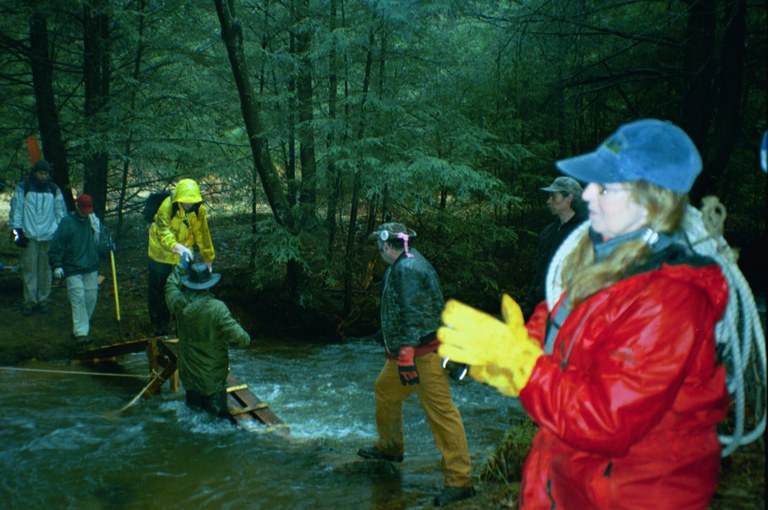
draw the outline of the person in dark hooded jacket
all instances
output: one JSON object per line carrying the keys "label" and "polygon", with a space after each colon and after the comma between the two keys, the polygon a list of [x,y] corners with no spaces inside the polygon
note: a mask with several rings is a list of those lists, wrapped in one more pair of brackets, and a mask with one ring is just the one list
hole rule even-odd
{"label": "person in dark hooded jacket", "polygon": [[74,338],[80,346],[91,342],[90,331],[90,321],[96,307],[98,296],[98,273],[100,256],[105,256],[114,247],[103,225],[94,213],[91,195],[81,194],[76,200],[77,211],[71,213],[61,221],[51,244],[49,252],[49,262],[55,278],[65,280],[68,298],[70,303]]}
{"label": "person in dark hooded jacket", "polygon": [[522,305],[524,317],[530,317],[534,309],[545,297],[545,279],[549,265],[555,253],[561,244],[574,229],[585,220],[584,207],[581,197],[582,189],[578,182],[570,177],[562,176],[557,178],[548,186],[541,189],[549,194],[546,204],[556,219],[542,230],[539,236],[537,251],[531,273],[532,277]]}

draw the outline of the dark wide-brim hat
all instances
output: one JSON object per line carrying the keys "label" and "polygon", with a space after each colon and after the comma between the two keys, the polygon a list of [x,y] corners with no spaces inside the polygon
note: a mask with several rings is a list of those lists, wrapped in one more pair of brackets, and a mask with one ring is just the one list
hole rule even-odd
{"label": "dark wide-brim hat", "polygon": [[187,288],[195,290],[202,290],[210,288],[217,284],[221,278],[221,273],[211,273],[205,263],[198,262],[191,265],[188,274],[181,278],[181,283]]}
{"label": "dark wide-brim hat", "polygon": [[411,229],[406,227],[404,224],[395,222],[389,222],[379,225],[368,237],[369,241],[377,240],[386,241],[390,239],[397,239],[399,234],[403,234],[410,238],[416,238],[416,232]]}

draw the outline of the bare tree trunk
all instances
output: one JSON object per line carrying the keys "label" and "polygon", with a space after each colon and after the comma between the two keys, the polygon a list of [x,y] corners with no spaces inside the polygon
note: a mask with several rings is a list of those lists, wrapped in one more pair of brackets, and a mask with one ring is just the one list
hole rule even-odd
{"label": "bare tree trunk", "polygon": [[302,28],[297,35],[297,52],[299,56],[299,73],[297,81],[297,91],[299,107],[299,132],[301,175],[301,182],[300,199],[302,214],[302,225],[314,220],[316,211],[316,163],[315,146],[313,130],[313,98],[311,50],[311,27],[303,23],[309,17],[309,0],[297,0],[297,17],[299,24]]}
{"label": "bare tree trunk", "polygon": [[[255,236],[257,232],[257,195],[256,191],[257,171],[253,168],[251,174],[252,179],[251,194],[251,235]],[[262,31],[261,46],[262,50],[266,52],[268,48],[268,31],[270,15],[270,2],[267,0],[264,4],[263,24]],[[263,62],[259,71],[259,79],[258,83],[259,89],[259,93],[263,93],[266,87],[266,77],[265,72],[266,66]],[[253,242],[251,245],[249,260],[249,267],[255,268],[257,251],[257,246]]]}
{"label": "bare tree trunk", "polygon": [[713,59],[716,29],[715,0],[702,0],[694,2],[689,2],[688,24],[686,28],[685,39],[685,53],[684,57],[686,78],[688,87],[682,101],[680,125],[689,135],[696,145],[701,149],[705,144],[713,109],[712,92],[712,85],[714,73],[714,59]]}
{"label": "bare tree trunk", "polygon": [[[138,42],[132,75],[135,85],[133,86],[130,94],[129,111],[134,112],[136,99],[141,76],[141,66],[145,47],[143,38],[145,25],[145,13],[147,0],[140,0],[137,12],[139,18],[138,35]],[[133,129],[129,130],[124,150],[124,159],[122,169],[121,182],[116,209],[117,209],[117,221],[116,234],[119,238],[122,232],[123,218],[123,208],[126,198],[128,183],[128,177],[130,169],[130,162],[132,150]]]}
{"label": "bare tree trunk", "polygon": [[75,208],[74,200],[72,196],[68,172],[67,153],[62,139],[58,113],[55,103],[53,90],[52,63],[48,52],[47,19],[45,13],[41,10],[35,9],[30,19],[30,60],[38,121],[43,149],[44,156],[53,166],[53,179],[62,190],[67,206],[71,210]]}
{"label": "bare tree trunk", "polygon": [[[357,168],[354,173],[350,211],[349,227],[345,257],[343,304],[342,316],[347,316],[351,313],[352,307],[353,279],[353,264],[356,245],[355,235],[357,228],[357,219],[359,204],[359,194],[361,186],[361,169]],[[360,117],[357,135],[358,140],[363,137],[364,129],[363,116],[368,92],[370,87],[371,73],[373,61],[373,50],[375,42],[375,30],[372,24],[369,35],[362,94],[362,98],[360,106]]]}
{"label": "bare tree trunk", "polygon": [[728,3],[725,12],[726,31],[723,40],[720,61],[720,66],[714,123],[714,142],[710,147],[705,165],[706,166],[705,179],[697,179],[692,195],[696,199],[718,192],[722,202],[727,203],[736,186],[737,179],[729,175],[728,164],[741,131],[743,78],[744,74],[744,63],[747,33],[746,18],[747,0],[733,0]]}
{"label": "bare tree trunk", "polygon": [[[289,95],[288,106],[288,110],[286,114],[288,121],[288,136],[287,149],[286,176],[288,192],[288,199],[289,203],[292,207],[296,204],[297,198],[296,159],[295,151],[296,143],[296,86],[297,80],[296,76],[292,74],[288,82],[288,91]],[[289,35],[289,53],[295,57],[296,51],[296,36],[292,31]]]}
{"label": "bare tree trunk", "polygon": [[[221,36],[225,44],[240,98],[241,109],[255,165],[269,204],[277,223],[290,228],[294,223],[289,204],[268,150],[268,142],[263,135],[263,123],[260,117],[259,105],[250,81],[250,76],[244,53],[242,29],[234,11],[234,0],[214,0],[222,31]],[[254,178],[252,185],[255,189],[258,184]]]}
{"label": "bare tree trunk", "polygon": [[361,183],[360,170],[355,170],[352,189],[350,216],[347,237],[347,245],[345,255],[345,266],[343,280],[344,284],[342,317],[347,317],[351,314],[352,308],[352,299],[354,282],[353,273],[354,248],[356,244],[355,236],[357,221],[359,193]]}
{"label": "bare tree trunk", "polygon": [[[327,137],[327,147],[334,147],[336,142],[335,135],[335,124],[337,117],[338,68],[336,45],[333,38],[335,34],[337,13],[336,0],[330,0],[330,16],[329,30],[332,40],[329,58],[328,103],[328,115],[332,128]],[[326,220],[327,242],[327,256],[329,266],[333,259],[336,227],[335,220],[340,193],[341,183],[340,174],[335,164],[334,156],[329,156],[327,167],[327,195],[326,199],[327,207]]]}
{"label": "bare tree trunk", "polygon": [[[106,12],[108,0],[92,0],[83,4],[83,34],[84,46],[83,61],[84,83],[84,113],[87,129],[99,133],[106,131],[103,121],[98,121],[99,114],[104,114],[109,101],[110,63],[108,45],[109,41],[108,16]],[[106,205],[108,162],[108,153],[102,148],[92,147],[86,155],[84,163],[84,191],[92,196],[95,213],[103,218]]]}

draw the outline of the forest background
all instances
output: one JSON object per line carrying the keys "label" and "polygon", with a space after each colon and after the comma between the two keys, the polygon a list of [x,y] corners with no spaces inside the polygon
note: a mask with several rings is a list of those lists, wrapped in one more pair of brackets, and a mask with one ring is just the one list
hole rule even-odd
{"label": "forest background", "polygon": [[[703,156],[704,169],[690,196],[697,208],[705,195],[716,195],[726,207],[725,238],[740,251],[739,264],[756,295],[766,295],[766,175],[760,171],[759,145],[766,126],[766,2],[754,0],[542,0],[520,1],[476,0],[0,0],[0,178],[6,182],[5,199],[30,170],[27,137],[36,136],[71,209],[77,193],[88,192],[118,242],[118,280],[130,275],[140,311],[128,316],[145,321],[135,329],[149,328],[142,299],[145,286],[136,283],[146,266],[146,225],[140,216],[146,196],[187,177],[198,180],[208,208],[225,301],[237,307],[250,332],[337,339],[369,333],[377,326],[377,284],[383,267],[366,235],[384,220],[403,221],[419,233],[414,243],[437,268],[445,295],[496,313],[502,291],[522,299],[527,286],[539,231],[552,220],[540,188],[556,177],[555,160],[592,150],[619,125],[641,117],[670,119],[688,132]],[[723,508],[734,508],[733,494],[763,494],[764,452],[758,453],[728,481],[722,482]],[[19,345],[48,346],[48,337],[31,345],[29,335],[51,331],[43,327],[17,336]]]}
{"label": "forest background", "polygon": [[766,125],[766,3],[737,0],[661,1],[311,0],[257,1],[118,0],[42,0],[0,3],[0,120],[0,174],[11,187],[29,172],[26,138],[37,135],[71,209],[76,192],[92,194],[96,209],[120,239],[139,219],[147,193],[170,188],[181,177],[198,179],[216,232],[216,217],[228,217],[238,231],[234,242],[218,248],[235,254],[246,278],[237,278],[240,292],[268,292],[288,317],[319,317],[342,336],[355,326],[378,268],[365,236],[383,220],[403,221],[418,232],[418,244],[440,273],[446,295],[494,310],[502,291],[523,297],[539,230],[551,220],[541,188],[557,176],[554,161],[593,149],[620,124],[645,116],[673,120],[690,134],[702,153],[705,167],[691,195],[694,206],[706,195],[717,195],[727,208],[726,239],[742,251],[742,268],[756,292],[764,293],[760,261],[766,260],[765,217],[766,178],[759,168],[758,147]]}

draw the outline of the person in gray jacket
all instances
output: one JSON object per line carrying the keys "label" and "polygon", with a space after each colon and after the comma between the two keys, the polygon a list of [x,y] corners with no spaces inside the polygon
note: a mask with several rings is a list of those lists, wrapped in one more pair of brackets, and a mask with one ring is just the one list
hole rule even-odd
{"label": "person in gray jacket", "polygon": [[9,226],[12,230],[16,246],[23,249],[20,258],[20,265],[23,281],[23,290],[24,298],[22,312],[26,317],[36,310],[45,314],[48,310],[48,302],[51,290],[51,271],[48,261],[49,246],[59,224],[67,212],[63,196],[58,186],[49,180],[51,166],[47,161],[41,160],[36,162],[28,178],[20,182],[16,188],[10,204]]}
{"label": "person in gray jacket", "polygon": [[220,281],[221,273],[212,273],[206,263],[198,262],[185,269],[186,258],[182,258],[181,263],[175,267],[165,284],[166,303],[176,322],[179,342],[178,347],[178,363],[180,378],[185,390],[186,405],[194,409],[203,410],[221,418],[229,418],[226,388],[229,369],[229,347],[244,347],[250,344],[250,336],[235,320],[225,303],[215,298],[210,289]]}
{"label": "person in gray jacket", "polygon": [[70,302],[74,336],[77,343],[81,346],[91,343],[90,330],[90,321],[96,306],[98,295],[98,273],[100,256],[105,256],[114,247],[102,224],[93,212],[92,198],[86,194],[81,194],[76,201],[77,211],[71,213],[62,220],[51,244],[49,254],[50,265],[53,269],[53,275],[58,279],[66,278],[67,295]]}
{"label": "person in gray jacket", "polygon": [[370,239],[375,240],[382,260],[389,265],[383,277],[381,301],[381,330],[376,336],[385,347],[386,361],[375,383],[376,411],[375,417],[379,438],[374,445],[358,449],[358,456],[402,463],[404,455],[403,402],[412,394],[416,392],[438,448],[441,452],[444,475],[444,487],[434,500],[435,506],[443,506],[474,495],[469,451],[462,419],[452,399],[447,370],[443,369],[441,357],[436,352],[439,342],[436,336],[444,301],[436,271],[427,259],[408,244],[417,234],[402,223],[383,223],[371,234]]}

